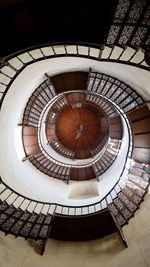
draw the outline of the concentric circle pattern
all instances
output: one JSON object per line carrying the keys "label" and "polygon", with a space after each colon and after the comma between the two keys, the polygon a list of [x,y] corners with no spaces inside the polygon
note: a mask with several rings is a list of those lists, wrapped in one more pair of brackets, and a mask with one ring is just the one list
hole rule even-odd
{"label": "concentric circle pattern", "polygon": [[[61,89],[61,93],[56,91],[55,83],[59,89],[60,79],[60,74],[49,78],[37,88],[31,97],[26,107],[23,119],[26,125],[23,129],[23,138],[25,150],[30,162],[40,170],[51,177],[63,180],[69,182],[69,180],[83,180],[96,179],[110,167],[116,158],[120,149],[123,131],[122,122],[119,110],[107,99],[90,90],[90,80],[87,89],[81,90],[87,86],[78,83],[78,90],[69,90],[70,83]],[[71,77],[69,78],[74,77],[74,83],[78,76],[82,77],[82,72],[76,74],[72,73],[67,74]],[[27,138],[29,138],[29,144],[34,142],[33,146],[25,144],[28,143]],[[31,102],[32,108],[28,109]],[[83,76],[88,75],[84,71]],[[33,141],[33,135],[35,135],[35,141]],[[29,136],[32,135],[32,141]],[[68,90],[66,92],[66,86]]]}
{"label": "concentric circle pattern", "polygon": [[[83,239],[114,233],[114,230],[119,232],[124,244],[128,245],[121,229],[135,213],[144,199],[150,183],[150,141],[149,78],[148,74],[150,62],[149,43],[149,5],[147,0],[140,1],[136,0],[130,1],[120,0],[118,4],[106,11],[108,16],[104,16],[108,23],[103,23],[106,27],[99,27],[100,37],[97,44],[93,43],[94,36],[85,39],[91,43],[67,41],[68,31],[64,42],[42,44],[19,52],[14,48],[15,54],[0,59],[0,100],[1,116],[0,145],[1,149],[0,158],[1,167],[0,182],[0,230],[7,234],[33,239],[41,246],[41,254],[44,253],[46,242],[49,237],[67,240],[67,236]],[[11,19],[11,7],[10,12],[6,11]],[[106,32],[104,28],[109,28]]]}
{"label": "concentric circle pattern", "polygon": [[[66,72],[74,69],[75,61],[72,62],[73,66],[70,70],[70,66],[65,70],[49,71],[49,63],[44,71],[40,65],[40,75],[36,73],[37,82],[31,86],[31,83],[22,82],[23,75],[19,75],[22,69],[18,70],[14,79],[10,79],[10,82],[18,78],[24,86],[20,92],[20,85],[8,83],[9,70],[14,71],[13,62],[9,61],[8,73],[2,88],[6,89],[2,99],[2,113],[4,118],[2,122],[2,129],[6,127],[9,138],[12,142],[11,135],[15,134],[15,147],[16,157],[20,152],[17,146],[21,146],[21,157],[10,159],[10,150],[7,143],[8,153],[3,153],[5,146],[1,143],[3,155],[1,159],[2,163],[9,158],[9,170],[2,168],[2,178],[6,180],[1,182],[1,201],[2,219],[0,223],[1,229],[6,233],[11,233],[17,236],[21,235],[27,238],[45,238],[49,232],[53,215],[60,214],[71,216],[93,214],[107,209],[114,216],[118,226],[123,226],[134,214],[143,199],[149,184],[149,110],[146,105],[141,107],[144,103],[142,97],[124,82],[105,73],[101,73],[91,70],[87,72],[85,66],[79,68],[80,71]],[[75,150],[72,141],[69,145],[62,140],[58,133],[58,126],[65,113],[68,109],[73,111],[72,120],[66,112],[65,126],[60,127],[61,132],[72,126],[74,130],[73,138],[78,141],[89,133],[88,148],[82,139],[82,145]],[[12,101],[9,106],[8,118],[4,108],[11,95],[14,102],[20,99],[19,109],[13,108]],[[29,75],[28,82],[34,78],[29,73],[28,65],[24,79]],[[1,131],[2,140],[6,140],[6,131]],[[92,136],[94,130],[90,133],[91,126],[99,136]],[[7,128],[10,118],[14,117],[13,123]],[[14,192],[13,184],[18,184],[18,188]],[[10,186],[7,186],[7,178],[9,177]],[[17,172],[11,166],[18,166]],[[62,62],[66,60],[66,56],[61,58]],[[42,64],[42,59],[39,59],[38,65]],[[19,116],[14,115],[17,109]],[[30,58],[30,52],[25,54]],[[21,221],[24,215],[26,221]],[[45,71],[50,74],[45,76]],[[32,63],[36,65],[36,59]],[[85,119],[85,113],[89,114]],[[95,69],[99,71],[98,65]],[[53,177],[60,180],[55,181]],[[47,64],[44,57],[44,64]],[[23,119],[21,119],[23,109]],[[70,137],[71,133],[66,133]],[[135,135],[133,143],[133,134]]]}
{"label": "concentric circle pattern", "polygon": [[[77,159],[83,159],[90,158],[92,151],[97,147],[99,152],[101,147],[102,148],[106,142],[108,138],[108,131],[109,129],[107,115],[103,109],[98,105],[91,100],[93,99],[88,99],[88,95],[83,92],[75,91],[73,92],[64,92],[58,100],[54,101],[53,105],[50,108],[46,120],[46,125],[45,127],[47,140],[51,147],[53,147],[55,151],[58,151],[58,153],[62,154],[66,157]],[[60,150],[64,148],[64,153]]]}

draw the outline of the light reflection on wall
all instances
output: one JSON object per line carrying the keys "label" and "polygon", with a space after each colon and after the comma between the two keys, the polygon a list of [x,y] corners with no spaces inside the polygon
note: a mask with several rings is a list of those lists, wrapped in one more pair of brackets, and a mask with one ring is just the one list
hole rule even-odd
{"label": "light reflection on wall", "polygon": [[15,129],[15,146],[17,154],[19,160],[22,160],[25,156],[25,154],[22,141],[22,128],[21,126],[17,126]]}

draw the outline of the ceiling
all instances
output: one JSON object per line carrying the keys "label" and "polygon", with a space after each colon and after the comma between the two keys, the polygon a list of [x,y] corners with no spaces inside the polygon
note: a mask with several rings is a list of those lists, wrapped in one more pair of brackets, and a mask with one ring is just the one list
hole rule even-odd
{"label": "ceiling", "polygon": [[95,1],[90,4],[86,1],[80,1],[80,3],[76,1],[66,2],[68,1],[52,1],[46,0],[42,1],[30,0],[0,0],[0,24],[4,26],[1,29],[0,58],[19,50],[32,46],[45,43],[65,41],[75,41],[95,43],[103,43],[107,36],[118,1],[119,0],[107,0]]}

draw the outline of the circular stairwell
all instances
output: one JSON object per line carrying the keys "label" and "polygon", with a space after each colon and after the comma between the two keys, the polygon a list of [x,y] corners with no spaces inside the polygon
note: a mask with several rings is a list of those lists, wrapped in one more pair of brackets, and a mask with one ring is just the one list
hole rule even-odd
{"label": "circular stairwell", "polygon": [[[74,217],[101,214],[105,211],[111,215],[115,223],[119,229],[128,222],[140,205],[148,188],[149,182],[150,150],[150,112],[143,98],[129,86],[120,80],[104,73],[99,73],[91,70],[88,72],[80,73],[78,77],[76,87],[71,83],[72,79],[69,80],[69,73],[54,75],[50,76],[45,76],[44,82],[37,87],[31,96],[25,108],[22,122],[20,126],[22,130],[22,136],[25,153],[24,161],[28,160],[37,168],[48,176],[69,182],[71,176],[73,180],[88,179],[95,178],[99,180],[102,173],[106,171],[118,156],[122,134],[120,118],[124,117],[128,128],[130,139],[129,148],[123,170],[117,182],[104,198],[92,204],[86,205],[69,206],[58,203],[47,203],[29,198],[12,189],[2,179],[0,186],[0,230],[17,236],[45,241],[49,236],[55,222],[55,217],[59,216]],[[51,125],[57,114],[55,107],[52,113],[48,113],[48,118],[44,122],[46,126],[45,136],[47,141],[47,145],[58,154],[60,153],[62,157],[67,157],[69,164],[60,162],[57,158],[54,158],[45,151],[40,140],[40,132],[42,120],[46,110],[46,105],[48,106],[51,101],[57,103],[57,97],[61,96],[58,102],[61,109],[65,102],[63,96],[65,91],[65,100],[69,90],[76,93],[80,91],[82,95],[86,94],[86,98],[87,102],[103,109],[104,117],[104,125],[105,133],[109,133],[100,144],[90,150],[90,156],[84,153],[84,159],[90,158],[88,165],[83,163],[81,153],[76,154],[82,164],[73,165],[74,157],[74,151],[55,139],[55,132]],[[90,57],[95,60],[100,60],[100,49],[92,47],[62,45],[58,47],[56,46],[43,47],[30,51],[26,51],[11,58],[6,59],[1,68],[0,84],[1,92],[1,109],[3,109],[3,105],[8,92],[16,78],[28,64],[48,58],[67,56],[72,56]],[[71,104],[73,109],[82,107],[81,97]],[[83,85],[82,88],[77,88],[78,84]],[[122,176],[126,171],[126,177]],[[75,71],[73,76],[77,77]],[[26,136],[30,137],[27,141]],[[119,130],[116,133],[117,126]],[[101,155],[101,148],[103,152]]]}

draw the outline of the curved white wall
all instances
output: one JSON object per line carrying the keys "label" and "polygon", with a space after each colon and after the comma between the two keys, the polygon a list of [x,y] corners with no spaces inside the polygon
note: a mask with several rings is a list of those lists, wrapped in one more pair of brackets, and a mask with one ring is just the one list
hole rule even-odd
{"label": "curved white wall", "polygon": [[[149,72],[133,67],[114,63],[100,62],[84,58],[70,57],[60,58],[47,59],[32,64],[25,68],[12,84],[5,98],[0,115],[1,126],[0,133],[0,145],[1,149],[0,153],[1,173],[2,179],[13,188],[17,191],[29,197],[44,201],[62,203],[72,205],[79,205],[93,203],[100,200],[111,188],[117,180],[121,172],[125,157],[125,152],[127,149],[127,145],[125,145],[127,136],[127,132],[125,130],[124,142],[119,157],[106,173],[102,175],[99,183],[95,180],[91,182],[87,181],[83,182],[78,182],[70,181],[69,185],[67,185],[63,182],[56,179],[52,179],[38,171],[37,169],[33,167],[31,163],[27,161],[23,163],[18,157],[15,145],[15,142],[19,142],[19,139],[15,139],[15,131],[18,123],[21,123],[24,108],[30,96],[35,89],[45,78],[44,72],[46,72],[51,76],[63,72],[82,70],[88,71],[90,67],[95,71],[107,73],[121,80],[130,85],[146,99],[149,97]],[[98,188],[99,196],[94,198],[73,200],[73,199],[68,198],[73,191],[74,193],[76,183],[80,183],[81,187],[85,186],[90,187],[94,182]]]}

